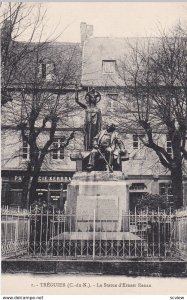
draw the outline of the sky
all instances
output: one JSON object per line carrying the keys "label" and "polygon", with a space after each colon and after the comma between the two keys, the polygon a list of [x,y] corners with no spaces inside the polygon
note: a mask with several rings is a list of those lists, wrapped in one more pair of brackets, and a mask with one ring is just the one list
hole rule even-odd
{"label": "sky", "polygon": [[[166,31],[179,21],[187,24],[187,2],[42,2],[42,12],[46,11],[45,18],[43,24],[45,24],[43,31],[43,40],[49,37],[54,40],[58,36],[57,42],[80,42],[80,23],[85,22],[90,25],[94,25],[94,37],[135,37],[158,36],[158,28],[166,29]],[[32,33],[32,26],[26,26],[27,30],[23,31],[23,32],[18,39],[23,40],[28,40],[28,38]],[[29,16],[29,21],[34,23],[35,17],[39,3],[34,3],[30,2],[25,5],[34,5],[35,8]],[[37,34],[33,41],[38,41]],[[40,30],[37,31],[38,37],[40,34]],[[4,3],[5,6],[8,5]]]}
{"label": "sky", "polygon": [[46,27],[44,31],[44,35],[56,30],[57,36],[60,31],[64,33],[59,37],[58,41],[80,42],[80,23],[82,21],[94,26],[94,36],[101,37],[101,36],[122,37],[150,36],[157,35],[157,27],[161,26],[167,30],[169,28],[175,23],[179,21],[183,22],[187,22],[187,3],[183,2],[128,2],[107,2],[88,2],[75,2],[73,3],[61,2],[59,3],[44,3],[44,7],[47,9],[46,16]]}

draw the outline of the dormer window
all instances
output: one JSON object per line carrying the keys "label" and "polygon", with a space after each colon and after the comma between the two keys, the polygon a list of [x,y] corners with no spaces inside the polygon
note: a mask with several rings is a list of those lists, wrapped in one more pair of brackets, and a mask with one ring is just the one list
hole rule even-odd
{"label": "dormer window", "polygon": [[102,63],[102,70],[104,74],[111,74],[115,73],[116,69],[116,60],[103,60]]}
{"label": "dormer window", "polygon": [[43,79],[44,80],[48,81],[52,81],[54,78],[55,64],[53,62],[44,60],[42,61],[40,61],[39,66],[39,77]]}

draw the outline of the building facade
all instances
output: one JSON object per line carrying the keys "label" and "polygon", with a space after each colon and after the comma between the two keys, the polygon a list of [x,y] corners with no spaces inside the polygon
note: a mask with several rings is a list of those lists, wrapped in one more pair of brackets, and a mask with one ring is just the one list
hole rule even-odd
{"label": "building facade", "polygon": [[[118,130],[124,141],[125,147],[129,154],[129,161],[123,163],[122,167],[129,190],[130,209],[134,209],[138,199],[145,193],[165,195],[172,206],[172,192],[170,174],[161,164],[152,150],[144,147],[139,136],[132,131],[125,124],[126,115],[132,113],[133,107],[133,102],[129,99],[129,95],[124,92],[124,82],[117,71],[120,67],[122,59],[128,55],[129,51],[129,40],[122,38],[98,38],[93,36],[93,26],[85,23],[81,23],[81,44],[58,43],[51,45],[45,49],[40,57],[38,68],[38,75],[46,84],[42,86],[44,93],[59,95],[60,103],[64,109],[63,120],[59,124],[56,130],[52,146],[54,149],[47,154],[41,169],[36,191],[37,191],[36,200],[44,201],[55,206],[60,209],[64,210],[67,194],[67,186],[76,170],[76,163],[70,159],[70,155],[74,150],[78,151],[83,149],[84,137],[84,112],[75,102],[75,84],[81,86],[79,94],[79,99],[84,103],[86,92],[93,86],[101,95],[101,100],[98,105],[101,109],[103,121],[103,128],[112,121],[118,126]],[[24,176],[29,159],[29,146],[27,142],[22,139],[21,134],[17,127],[8,120],[7,113],[9,105],[16,105],[19,96],[15,92],[24,89],[31,89],[28,78],[28,82],[23,82],[22,85],[14,83],[9,87],[10,91],[14,90],[14,98],[12,102],[4,107],[2,113],[3,118],[2,129],[2,205],[17,206],[21,206],[22,192],[22,180]],[[57,73],[62,77],[66,75],[65,67],[68,62],[69,69],[77,67],[77,72],[73,73],[68,82],[61,89],[58,84],[52,84]],[[171,151],[171,142],[167,137],[165,132],[159,138],[162,144],[166,149],[169,154]],[[187,204],[187,175],[184,168],[183,184],[184,204]],[[75,134],[74,139],[72,139],[67,147],[62,147],[72,130]],[[45,135],[48,136],[49,128],[43,131],[41,140],[45,140]],[[135,43],[137,39],[131,39],[131,43]],[[126,109],[122,110],[123,104]]]}
{"label": "building facade", "polygon": [[[103,115],[103,126],[113,121],[117,126],[124,139],[125,146],[129,153],[129,161],[123,163],[123,171],[126,177],[126,181],[128,182],[129,190],[130,208],[134,208],[137,202],[137,199],[145,193],[164,195],[167,197],[169,203],[173,206],[172,197],[172,192],[170,172],[163,167],[154,151],[144,146],[140,139],[141,133],[141,128],[134,131],[128,123],[131,118],[130,117],[136,109],[136,103],[134,103],[126,88],[128,81],[123,72],[123,64],[134,49],[139,45],[145,49],[149,41],[147,38],[123,38],[101,37],[95,37],[91,37],[86,39],[83,46],[82,71],[82,86],[86,89],[92,86],[101,93],[102,100],[99,104]],[[167,153],[172,154],[171,142],[168,137],[165,129],[160,135],[160,129],[154,133],[157,134],[160,145],[166,149]],[[184,203],[186,206],[187,200],[187,176],[186,167],[187,165],[184,161],[183,172],[183,187]]]}
{"label": "building facade", "polygon": [[[81,78],[81,66],[82,48],[79,43],[48,43],[44,44],[15,42],[13,40],[13,50],[19,53],[24,50],[26,53],[19,62],[19,69],[16,75],[8,85],[6,92],[12,98],[2,108],[1,160],[2,174],[2,205],[17,206],[22,206],[23,178],[25,177],[31,157],[30,145],[24,136],[30,136],[38,131],[38,137],[36,140],[38,152],[42,150],[50,138],[52,123],[50,118],[53,117],[54,107],[58,105],[58,112],[56,108],[55,114],[58,118],[57,126],[54,135],[52,144],[50,146],[42,164],[36,189],[36,201],[43,201],[56,207],[63,210],[67,194],[67,185],[70,181],[76,169],[75,162],[71,161],[70,154],[75,149],[82,149],[83,133],[82,124],[80,120],[81,112],[78,106],[75,102],[75,95],[74,88],[76,81],[79,85]],[[32,121],[32,112],[39,114],[33,126],[38,127],[32,131],[30,124]],[[72,132],[75,132],[74,139],[70,141],[67,147],[64,146],[68,138]],[[21,126],[25,122],[28,127],[28,133],[26,128],[23,136]],[[49,123],[45,117],[49,115]],[[32,105],[37,106],[32,110]],[[6,34],[2,35],[6,39]]]}

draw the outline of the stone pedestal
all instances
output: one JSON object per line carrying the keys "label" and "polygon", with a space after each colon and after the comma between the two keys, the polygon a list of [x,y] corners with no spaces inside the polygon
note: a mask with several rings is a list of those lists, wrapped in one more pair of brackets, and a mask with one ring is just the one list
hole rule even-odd
{"label": "stone pedestal", "polygon": [[112,173],[108,172],[94,171],[96,172],[78,172],[74,175],[72,180],[68,187],[66,210],[66,215],[73,215],[71,222],[71,231],[82,232],[92,232],[93,230],[96,232],[121,232],[119,231],[127,232],[129,231],[128,218],[123,216],[128,213],[129,209],[128,187],[124,179],[124,175],[121,171],[116,171]]}

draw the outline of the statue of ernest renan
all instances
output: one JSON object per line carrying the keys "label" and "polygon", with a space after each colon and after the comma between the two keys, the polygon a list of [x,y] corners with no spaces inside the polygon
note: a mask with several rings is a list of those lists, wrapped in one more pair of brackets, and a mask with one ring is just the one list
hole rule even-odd
{"label": "statue of ernest renan", "polygon": [[87,168],[88,171],[97,170],[109,170],[107,171],[120,170],[121,168],[121,161],[127,153],[125,149],[124,144],[121,139],[119,135],[116,131],[116,127],[115,124],[112,124],[108,125],[106,130],[101,130],[93,139],[93,147],[91,151],[90,152]]}
{"label": "statue of ernest renan", "polygon": [[127,160],[128,160],[128,154],[125,148],[124,144],[116,130],[115,124],[108,125],[106,130],[101,130],[102,118],[101,114],[101,110],[96,106],[101,99],[101,95],[93,88],[85,95],[86,104],[79,101],[78,96],[78,90],[76,86],[76,94],[75,99],[78,104],[85,109],[85,121],[84,130],[85,128],[84,144],[85,152],[82,152],[82,159],[83,171],[105,171],[107,170],[112,172],[116,170],[121,170],[121,162]]}

